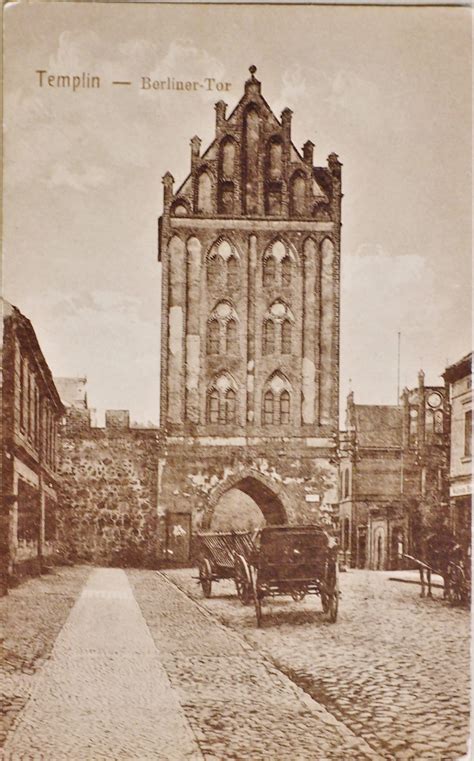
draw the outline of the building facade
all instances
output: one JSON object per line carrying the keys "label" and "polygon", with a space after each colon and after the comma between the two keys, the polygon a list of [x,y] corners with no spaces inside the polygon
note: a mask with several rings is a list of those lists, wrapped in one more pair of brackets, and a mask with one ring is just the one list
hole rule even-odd
{"label": "building facade", "polygon": [[420,371],[417,388],[403,391],[400,405],[356,405],[352,393],[347,399],[346,430],[341,436],[341,451],[339,483],[341,548],[345,554],[347,564],[358,568],[387,569],[398,568],[400,551],[418,557],[424,557],[426,538],[442,520],[442,515],[447,503],[447,481],[449,426],[449,406],[444,386],[425,385],[424,373]]}
{"label": "building facade", "polygon": [[253,497],[271,523],[297,520],[307,512],[314,517],[322,505],[337,498],[331,495],[338,431],[340,230],[341,224],[341,163],[333,153],[324,167],[313,166],[313,144],[308,140],[300,153],[291,140],[292,111],[285,109],[278,120],[262,95],[253,66],[242,98],[228,117],[223,101],[216,104],[215,139],[203,154],[198,136],[191,139],[191,173],[176,191],[171,174],[164,175],[164,208],[159,227],[159,258],[162,266],[161,423],[166,431],[167,455],[161,460],[159,506],[166,513],[192,512],[196,525],[208,525],[218,496],[233,485]]}
{"label": "building facade", "polygon": [[451,408],[449,479],[450,517],[451,527],[458,542],[467,550],[471,545],[472,468],[472,352],[447,368],[444,374],[448,396]]}
{"label": "building facade", "polygon": [[50,371],[37,340],[32,324],[17,308],[3,301],[2,394],[2,495],[3,575],[10,581],[27,573],[40,571],[44,563],[49,563],[55,549],[58,493],[57,456],[58,427],[64,411]]}

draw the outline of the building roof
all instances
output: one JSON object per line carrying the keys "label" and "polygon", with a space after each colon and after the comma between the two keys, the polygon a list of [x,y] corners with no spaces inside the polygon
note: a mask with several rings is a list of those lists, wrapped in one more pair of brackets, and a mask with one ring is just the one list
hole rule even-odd
{"label": "building roof", "polygon": [[354,424],[358,446],[363,447],[399,447],[402,443],[402,407],[389,405],[354,405]]}
{"label": "building roof", "polygon": [[7,325],[11,323],[16,324],[18,334],[28,347],[37,364],[39,373],[50,393],[59,414],[63,414],[64,409],[50,370],[40,346],[31,321],[15,306],[11,304],[5,299],[0,297],[3,321],[2,342],[5,340],[5,329]]}
{"label": "building roof", "polygon": [[473,352],[471,351],[455,363],[452,364],[447,367],[442,377],[448,382],[453,382],[463,377],[470,375],[472,370],[472,356]]}

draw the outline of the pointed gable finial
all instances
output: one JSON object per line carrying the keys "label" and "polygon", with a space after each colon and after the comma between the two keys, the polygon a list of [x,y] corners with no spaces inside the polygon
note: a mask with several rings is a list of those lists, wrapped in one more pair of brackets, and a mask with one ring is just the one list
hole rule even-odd
{"label": "pointed gable finial", "polygon": [[165,212],[169,210],[173,197],[173,187],[174,179],[171,173],[168,170],[163,177],[162,182],[164,186],[164,206]]}
{"label": "pointed gable finial", "polygon": [[221,130],[224,124],[226,116],[226,111],[227,105],[222,99],[215,104],[216,118],[216,130],[219,131]]}
{"label": "pointed gable finial", "polygon": [[260,93],[261,86],[259,81],[254,76],[258,68],[254,65],[249,66],[249,71],[251,75],[250,79],[246,80],[245,89],[246,93],[251,94]]}

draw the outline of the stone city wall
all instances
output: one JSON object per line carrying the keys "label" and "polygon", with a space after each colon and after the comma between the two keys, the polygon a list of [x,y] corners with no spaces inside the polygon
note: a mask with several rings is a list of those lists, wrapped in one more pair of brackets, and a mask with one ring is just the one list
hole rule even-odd
{"label": "stone city wall", "polygon": [[61,488],[60,501],[59,536],[71,560],[99,563],[103,565],[154,567],[160,563],[163,542],[157,511],[157,481],[160,434],[157,429],[136,429],[128,427],[128,415],[106,414],[106,428],[90,427],[89,410],[71,410],[61,435],[60,448],[60,476]]}

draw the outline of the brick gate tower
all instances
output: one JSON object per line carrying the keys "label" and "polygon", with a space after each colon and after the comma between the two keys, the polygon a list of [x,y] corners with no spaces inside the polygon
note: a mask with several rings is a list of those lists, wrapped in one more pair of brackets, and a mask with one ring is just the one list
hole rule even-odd
{"label": "brick gate tower", "polygon": [[215,139],[203,154],[199,137],[191,138],[191,172],[176,191],[171,173],[164,175],[164,209],[159,225],[159,260],[162,264],[161,424],[166,433],[167,447],[159,471],[159,506],[162,516],[190,512],[195,526],[209,526],[217,500],[228,488],[237,487],[257,501],[268,522],[295,522],[318,518],[331,501],[338,427],[340,230],[341,224],[341,163],[333,152],[324,167],[313,166],[313,143],[307,141],[300,152],[291,141],[292,110],[285,108],[278,120],[264,99],[252,65],[242,98],[228,117],[224,101],[216,103]]}

